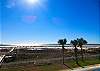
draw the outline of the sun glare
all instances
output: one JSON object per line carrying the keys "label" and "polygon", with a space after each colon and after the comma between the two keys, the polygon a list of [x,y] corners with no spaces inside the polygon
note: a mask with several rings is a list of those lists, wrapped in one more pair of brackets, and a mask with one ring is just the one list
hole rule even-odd
{"label": "sun glare", "polygon": [[29,10],[30,9],[31,10],[36,8],[39,9],[40,8],[44,8],[45,10],[47,0],[20,0],[19,2],[22,7]]}
{"label": "sun glare", "polygon": [[27,3],[30,4],[35,4],[39,2],[39,0],[27,0]]}

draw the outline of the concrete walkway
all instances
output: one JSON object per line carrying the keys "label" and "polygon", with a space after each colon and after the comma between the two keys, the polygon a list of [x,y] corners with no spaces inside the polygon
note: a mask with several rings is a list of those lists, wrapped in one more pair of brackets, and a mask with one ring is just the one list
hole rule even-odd
{"label": "concrete walkway", "polygon": [[94,69],[100,68],[100,64],[96,64],[96,65],[84,66],[84,68],[79,67],[77,68],[73,68],[73,70],[69,70],[71,69],[67,70],[59,70],[62,71],[90,71]]}

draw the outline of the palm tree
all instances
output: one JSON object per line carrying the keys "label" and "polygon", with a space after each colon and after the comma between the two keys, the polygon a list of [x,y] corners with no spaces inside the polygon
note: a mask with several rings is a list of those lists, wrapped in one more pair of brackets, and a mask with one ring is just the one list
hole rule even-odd
{"label": "palm tree", "polygon": [[84,56],[82,46],[88,43],[87,42],[87,41],[82,38],[78,39],[77,37],[78,45],[81,49],[81,51],[82,61],[84,61]]}
{"label": "palm tree", "polygon": [[62,53],[63,63],[64,65],[64,45],[66,44],[67,40],[65,39],[60,39],[59,41],[58,39],[58,44],[61,45],[62,45]]}
{"label": "palm tree", "polygon": [[78,58],[77,54],[78,48],[77,50],[78,41],[76,40],[71,40],[70,44],[74,46],[74,48],[75,58],[76,64],[80,66],[78,62]]}
{"label": "palm tree", "polygon": [[62,45],[62,61],[63,65],[67,66],[68,68],[72,69],[72,68],[64,63],[64,48],[65,50],[64,45],[66,44],[67,40],[65,39],[60,39],[59,41],[58,39],[58,44],[61,45]]}

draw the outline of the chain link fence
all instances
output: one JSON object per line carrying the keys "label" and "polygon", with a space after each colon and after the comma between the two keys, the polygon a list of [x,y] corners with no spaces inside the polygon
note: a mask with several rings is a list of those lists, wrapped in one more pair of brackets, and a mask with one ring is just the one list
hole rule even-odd
{"label": "chain link fence", "polygon": [[[53,64],[51,63],[56,64],[54,63],[62,64],[62,51],[61,46],[59,47],[54,47],[50,48],[44,47],[27,47],[18,46],[14,47],[10,47],[6,49],[0,49],[0,53],[1,57],[3,55],[5,55],[4,59],[1,61],[2,67],[9,66],[9,65],[24,64],[31,63],[35,65],[40,65],[49,64]],[[83,48],[84,60],[89,59],[95,58],[100,59],[100,47],[96,48],[92,48],[84,49]],[[65,47],[64,52],[64,60],[66,64],[66,61],[71,60],[75,61],[73,60],[75,60],[74,51],[74,47]],[[77,53],[78,59],[81,59],[81,51],[79,48]]]}

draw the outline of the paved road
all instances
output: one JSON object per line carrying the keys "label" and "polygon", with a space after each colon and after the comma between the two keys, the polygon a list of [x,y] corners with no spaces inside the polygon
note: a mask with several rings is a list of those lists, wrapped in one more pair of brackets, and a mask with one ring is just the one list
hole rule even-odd
{"label": "paved road", "polygon": [[[84,68],[80,67],[75,68],[72,70],[68,69],[62,70],[59,71],[92,71],[92,70],[100,68],[100,64],[94,64],[96,65],[84,66]],[[100,70],[96,70],[94,71],[98,71]]]}

